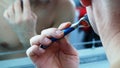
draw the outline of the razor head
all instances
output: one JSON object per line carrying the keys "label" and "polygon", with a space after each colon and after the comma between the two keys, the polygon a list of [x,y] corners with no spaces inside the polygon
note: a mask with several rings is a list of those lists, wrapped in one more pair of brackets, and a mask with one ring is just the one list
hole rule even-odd
{"label": "razor head", "polygon": [[90,27],[90,23],[87,15],[86,13],[81,19],[80,23],[78,24],[80,25],[79,28]]}

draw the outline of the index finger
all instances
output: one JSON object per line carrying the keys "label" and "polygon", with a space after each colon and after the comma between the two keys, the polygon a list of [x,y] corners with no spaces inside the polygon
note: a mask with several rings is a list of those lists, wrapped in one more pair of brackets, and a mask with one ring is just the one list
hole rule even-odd
{"label": "index finger", "polygon": [[71,26],[71,23],[69,22],[64,22],[66,23],[62,23],[58,28],[58,29],[62,30],[67,28]]}
{"label": "index finger", "polygon": [[30,2],[29,0],[23,0],[23,8],[24,12],[26,12],[31,11]]}

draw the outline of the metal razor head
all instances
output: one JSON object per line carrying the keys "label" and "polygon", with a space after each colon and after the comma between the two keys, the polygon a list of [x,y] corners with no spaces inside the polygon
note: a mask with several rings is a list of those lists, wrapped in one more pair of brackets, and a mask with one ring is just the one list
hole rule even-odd
{"label": "metal razor head", "polygon": [[77,28],[77,27],[81,28],[86,27],[90,27],[90,26],[87,14],[85,15],[75,23],[70,26],[73,28]]}
{"label": "metal razor head", "polygon": [[79,28],[86,27],[90,27],[90,23],[87,15],[86,13],[81,19],[80,23],[78,24],[80,24]]}

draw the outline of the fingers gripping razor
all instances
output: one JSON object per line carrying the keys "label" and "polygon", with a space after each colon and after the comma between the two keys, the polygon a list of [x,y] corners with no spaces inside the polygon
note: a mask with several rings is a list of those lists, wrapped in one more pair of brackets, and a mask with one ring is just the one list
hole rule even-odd
{"label": "fingers gripping razor", "polygon": [[[89,23],[88,16],[86,15],[84,16],[79,20],[75,23],[70,26],[70,27],[63,30],[62,30],[64,34],[63,38],[65,36],[76,29],[76,28],[80,27],[78,28],[83,27],[89,27],[90,26]],[[56,40],[60,40],[52,37],[49,39],[53,42],[58,41]],[[84,25],[86,26],[82,25],[79,24],[83,21],[85,22],[89,25]],[[40,47],[44,49],[48,48],[50,46],[46,46],[42,45]]]}

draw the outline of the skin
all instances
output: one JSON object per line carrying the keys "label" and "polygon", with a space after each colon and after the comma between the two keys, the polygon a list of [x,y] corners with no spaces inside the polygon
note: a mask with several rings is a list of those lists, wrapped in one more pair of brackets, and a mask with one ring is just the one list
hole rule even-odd
{"label": "skin", "polygon": [[[6,44],[4,49],[3,47],[5,46],[0,46],[1,50],[3,50],[4,51],[6,47],[6,51],[7,50],[16,50],[20,49],[27,48],[30,46],[29,43],[29,39],[33,36],[40,34],[41,30],[51,27],[56,27],[62,22],[70,21],[73,22],[74,17],[75,7],[71,0],[66,0],[63,2],[64,0],[49,0],[49,2],[48,3],[44,2],[46,0],[23,0],[23,10],[22,12],[21,4],[20,0],[10,0],[12,1],[5,0],[1,0],[0,5],[0,24],[1,22],[0,29],[0,43],[4,43],[4,42],[8,44],[7,47]],[[67,12],[68,9],[71,12]],[[67,4],[65,6],[64,2],[65,3]],[[62,5],[62,6],[59,5],[63,4]]]}
{"label": "skin", "polygon": [[[120,49],[120,15],[120,0],[81,0],[81,2],[87,9],[87,13],[92,26],[94,30],[100,37],[107,56],[110,63],[110,67],[113,68],[120,68],[120,53],[119,55]],[[61,30],[68,27],[69,24],[70,26],[70,23],[65,23],[60,26],[61,27],[56,28],[52,28],[44,30],[43,31],[41,35],[36,36],[32,37],[30,41],[31,45],[31,47],[27,50],[27,54],[31,59],[35,65],[39,68],[41,67],[42,68],[70,68],[69,65],[72,68],[77,68],[78,65],[79,64],[75,62],[77,62],[80,60],[76,60],[77,58],[76,50],[69,44],[65,38],[63,38],[53,43],[52,44],[49,38],[50,37],[61,38],[63,35],[62,31],[59,30]],[[39,47],[42,43],[43,44],[46,46],[50,45],[50,48],[46,49],[43,49]],[[56,58],[60,60],[56,61],[58,62],[54,62],[57,60],[52,58],[53,55],[57,55],[56,54],[58,55],[54,57]],[[64,61],[67,60],[64,64],[60,63],[60,62]],[[65,59],[60,59],[58,58],[65,57],[67,58]],[[51,65],[49,66],[53,60],[54,61],[53,65]],[[59,31],[60,31],[59,34],[54,33]],[[59,52],[61,52],[65,55],[61,55],[61,53]],[[44,61],[45,63],[46,66],[45,67],[44,65]],[[73,57],[71,59],[71,56],[75,56]],[[72,65],[70,64],[68,63],[72,63]],[[54,49],[55,51],[55,52],[53,51]],[[50,62],[47,62],[48,60]],[[48,64],[49,67],[47,67]],[[67,54],[68,56],[66,57]],[[51,52],[52,50],[52,54]],[[77,66],[75,66],[76,64]],[[65,46],[67,47],[64,47]],[[69,51],[66,51],[67,50]],[[46,60],[47,58],[47,61]],[[61,67],[62,66],[64,67]]]}
{"label": "skin", "polygon": [[[51,41],[49,38],[50,37],[58,38],[58,39],[62,37],[63,37],[63,32],[61,30],[66,28],[70,26],[71,25],[68,21],[68,23],[64,23],[60,25],[58,29],[57,28],[53,28],[47,29],[42,31],[41,35],[39,35],[35,36],[30,39],[31,46],[27,51],[27,55],[30,57],[33,62],[37,67],[38,68],[78,68],[79,63],[79,59],[76,49],[73,48],[66,39],[67,38],[63,38],[53,43]],[[46,46],[50,45],[50,47],[46,49],[44,49],[40,48],[40,46],[41,44]]]}
{"label": "skin", "polygon": [[89,16],[89,18],[94,29],[95,29],[96,33],[98,33],[100,37],[103,44],[103,46],[105,50],[107,56],[111,66],[111,68],[119,68],[120,66],[119,61],[120,63],[120,56],[119,52],[120,48],[119,41],[120,43],[120,24],[119,26],[120,20],[119,21],[120,15],[120,11],[119,7],[120,5],[118,4],[120,1],[118,0],[98,0],[100,1],[96,0],[90,0],[86,1],[87,3],[86,2],[85,4],[85,0],[82,0],[83,4],[83,5],[87,7],[87,12]]}

